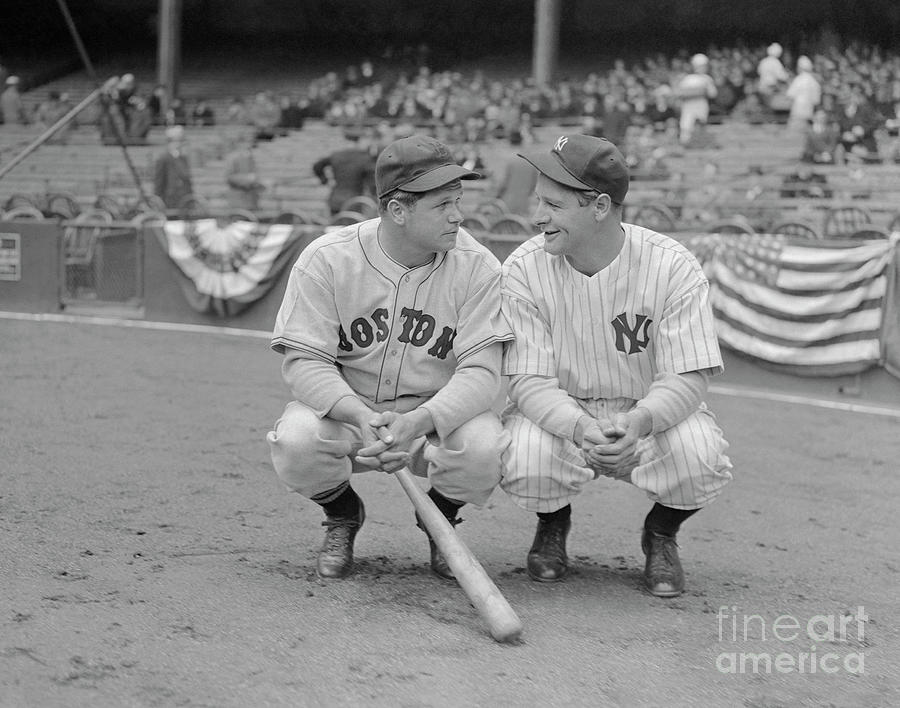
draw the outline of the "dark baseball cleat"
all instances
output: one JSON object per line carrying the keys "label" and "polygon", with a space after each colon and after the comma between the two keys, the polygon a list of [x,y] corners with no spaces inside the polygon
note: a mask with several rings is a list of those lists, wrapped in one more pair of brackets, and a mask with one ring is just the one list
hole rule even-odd
{"label": "dark baseball cleat", "polygon": [[455,576],[448,563],[445,557],[434,541],[429,537],[430,551],[430,565],[432,572],[444,579],[454,581],[456,580]]}
{"label": "dark baseball cleat", "polygon": [[[416,516],[417,526],[425,532],[428,537],[430,550],[430,568],[435,574],[444,579],[454,581],[456,580],[455,576],[442,552],[432,538],[417,512]],[[462,519],[452,518],[447,521],[454,527],[463,521]]]}
{"label": "dark baseball cleat", "polygon": [[322,523],[327,529],[322,547],[319,552],[317,560],[316,573],[321,578],[343,578],[349,574],[353,565],[353,546],[355,538],[365,519],[365,508],[360,498],[358,515],[351,517],[338,517],[328,516]]}
{"label": "dark baseball cleat", "polygon": [[644,529],[642,535],[641,545],[646,558],[644,581],[647,588],[653,595],[660,597],[676,597],[684,592],[685,580],[678,553],[678,546],[674,535],[667,535]]}
{"label": "dark baseball cleat", "polygon": [[532,580],[543,582],[554,582],[560,580],[566,574],[568,567],[568,561],[566,549],[566,540],[571,527],[571,518],[549,521],[539,519],[534,539],[527,558],[527,571]]}

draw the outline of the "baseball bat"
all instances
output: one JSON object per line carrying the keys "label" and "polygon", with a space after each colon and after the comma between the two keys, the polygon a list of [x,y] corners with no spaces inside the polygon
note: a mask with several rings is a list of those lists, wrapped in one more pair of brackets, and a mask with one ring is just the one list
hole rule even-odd
{"label": "baseball bat", "polygon": [[429,534],[446,559],[458,582],[487,625],[491,635],[497,642],[512,642],[519,638],[523,628],[519,618],[473,554],[459,537],[443,514],[417,484],[408,468],[404,467],[394,473],[419,515]]}

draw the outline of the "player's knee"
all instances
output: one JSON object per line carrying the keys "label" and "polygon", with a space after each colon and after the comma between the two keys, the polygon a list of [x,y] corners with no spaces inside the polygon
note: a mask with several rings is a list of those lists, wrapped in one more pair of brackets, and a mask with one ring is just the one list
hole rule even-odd
{"label": "player's knee", "polygon": [[484,504],[502,477],[502,456],[510,440],[509,434],[504,430],[495,416],[485,415],[469,421],[451,434],[442,449],[432,448],[434,468],[432,472],[432,482],[441,493],[450,498],[478,505]]}
{"label": "player's knee", "polygon": [[[295,403],[289,404],[281,418],[267,436],[273,466],[280,480],[289,488],[306,496],[312,496],[333,486],[335,458],[345,457],[350,451],[350,443],[339,440],[324,440],[321,434],[321,421],[315,413],[306,407]],[[349,474],[349,461],[347,465]]]}
{"label": "player's knee", "polygon": [[705,412],[693,416],[679,425],[679,434],[669,436],[668,442],[672,460],[681,461],[696,475],[713,480],[724,476],[726,481],[731,478],[730,474],[731,464],[726,454],[728,444],[711,415]]}

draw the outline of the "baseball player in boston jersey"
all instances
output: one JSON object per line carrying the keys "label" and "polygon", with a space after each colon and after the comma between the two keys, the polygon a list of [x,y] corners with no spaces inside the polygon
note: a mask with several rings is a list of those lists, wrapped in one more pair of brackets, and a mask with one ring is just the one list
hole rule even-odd
{"label": "baseball player in boston jersey", "polygon": [[[377,158],[375,175],[380,217],[320,236],[303,251],[293,268],[274,329],[272,347],[284,355],[282,373],[294,397],[268,437],[274,468],[286,486],[319,504],[325,512],[326,535],[316,563],[319,577],[342,578],[352,569],[354,540],[365,519],[365,507],[351,485],[351,473],[374,469],[392,473],[404,465],[430,481],[429,496],[453,525],[463,503],[484,504],[501,478],[501,455],[510,439],[491,407],[500,390],[502,343],[513,336],[500,310],[500,262],[460,226],[461,180],[479,176],[455,164],[447,147],[431,137],[411,136],[389,144]],[[436,545],[431,541],[431,569],[445,578],[454,576]]]}
{"label": "baseball player in boston jersey", "polygon": [[609,140],[583,135],[561,136],[550,151],[524,156],[538,171],[534,220],[543,233],[523,243],[503,264],[502,302],[516,338],[505,346],[503,370],[509,377],[509,405],[502,419],[513,440],[504,456],[503,488],[523,508],[538,513],[537,531],[526,562],[530,577],[539,581],[558,581],[567,571],[566,539],[570,528],[571,503],[586,483],[601,476],[628,482],[645,491],[654,503],[644,522],[641,542],[646,558],[644,581],[652,594],[667,598],[683,592],[684,579],[675,537],[682,521],[715,499],[731,478],[726,441],[704,401],[708,377],[723,371],[708,295],[708,283],[694,257],[674,239],[622,221],[622,203],[628,190],[629,174],[621,153]]}

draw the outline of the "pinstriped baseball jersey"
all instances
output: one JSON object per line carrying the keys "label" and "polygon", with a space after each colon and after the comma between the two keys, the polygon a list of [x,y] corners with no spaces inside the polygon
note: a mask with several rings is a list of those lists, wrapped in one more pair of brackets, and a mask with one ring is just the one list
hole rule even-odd
{"label": "pinstriped baseball jersey", "polygon": [[310,357],[337,365],[346,382],[359,394],[376,403],[407,397],[430,397],[447,383],[460,362],[495,342],[506,341],[513,336],[498,308],[500,265],[496,258],[463,229],[459,230],[456,247],[421,266],[408,268],[391,259],[378,244],[378,218],[349,226],[316,239],[301,253],[290,275],[283,304],[277,316],[271,347],[282,354],[286,346],[303,352]]}
{"label": "pinstriped baseball jersey", "polygon": [[606,268],[589,277],[572,268],[564,257],[545,253],[542,234],[530,239],[511,254],[504,264],[502,292],[504,312],[516,333],[516,340],[505,347],[503,373],[508,375],[527,374],[559,378],[561,388],[577,399],[642,399],[657,372],[681,373],[701,369],[722,370],[722,361],[708,297],[708,283],[698,262],[688,250],[671,238],[635,225],[622,223],[626,236],[620,253]]}
{"label": "pinstriped baseball jersey", "polygon": [[[602,271],[588,277],[571,267],[565,257],[545,253],[542,234],[529,240],[510,255],[503,265],[502,294],[504,311],[517,337],[504,347],[503,374],[557,378],[561,388],[583,412],[599,420],[631,409],[647,392],[657,372],[681,373],[702,369],[722,371],[722,361],[708,299],[708,284],[696,259],[685,248],[671,238],[632,224],[621,224],[626,236],[618,256]],[[710,411],[701,402],[700,409],[675,426],[637,442],[638,464],[607,472],[587,467],[580,449],[570,438],[544,429],[518,410],[515,399],[504,414],[504,425],[511,435],[511,443],[504,457],[505,474],[501,484],[517,505],[534,512],[552,512],[573,501],[584,485],[601,474],[626,481],[645,491],[652,500],[673,508],[695,509],[712,502],[731,478],[731,464],[725,453],[728,446]]]}

